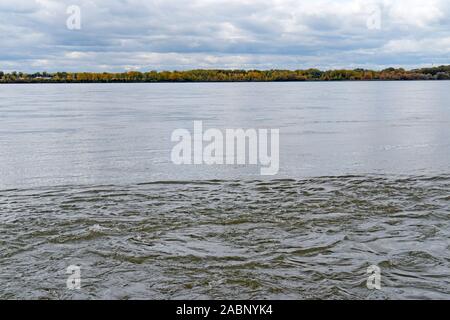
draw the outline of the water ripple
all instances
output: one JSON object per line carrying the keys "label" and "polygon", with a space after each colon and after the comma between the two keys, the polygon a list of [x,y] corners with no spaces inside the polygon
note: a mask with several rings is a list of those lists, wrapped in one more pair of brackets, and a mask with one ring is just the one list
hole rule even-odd
{"label": "water ripple", "polygon": [[[188,298],[359,299],[383,299],[450,298],[450,237],[449,206],[450,176],[411,176],[391,177],[372,175],[312,178],[300,180],[246,181],[213,180],[188,182],[166,181],[127,185],[76,185],[46,188],[1,190],[0,195],[0,282],[6,284],[0,292],[0,298],[68,299],[77,298],[100,298],[123,299],[141,298],[172,299]],[[66,267],[78,263],[82,268],[82,291],[66,290]],[[377,264],[382,270],[382,291],[369,291],[365,286],[367,266]]]}

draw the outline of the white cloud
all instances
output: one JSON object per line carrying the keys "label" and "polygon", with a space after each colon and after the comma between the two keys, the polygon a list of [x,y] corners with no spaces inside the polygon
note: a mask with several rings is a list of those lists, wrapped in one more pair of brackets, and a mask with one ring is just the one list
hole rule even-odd
{"label": "white cloud", "polygon": [[90,53],[77,51],[73,51],[69,52],[66,52],[63,56],[69,59],[77,59],[88,58],[90,55]]}
{"label": "white cloud", "polygon": [[436,52],[434,53],[450,54],[450,36],[445,38],[437,39],[428,39],[414,40],[408,39],[392,40],[387,43],[383,48],[384,51],[388,53],[431,53]]}
{"label": "white cloud", "polygon": [[446,3],[441,0],[430,0],[426,1],[420,0],[398,1],[391,0],[386,2],[386,5],[389,10],[388,12],[390,20],[396,24],[409,26],[423,28],[432,26],[439,23],[449,12],[444,12],[443,8],[445,7]]}

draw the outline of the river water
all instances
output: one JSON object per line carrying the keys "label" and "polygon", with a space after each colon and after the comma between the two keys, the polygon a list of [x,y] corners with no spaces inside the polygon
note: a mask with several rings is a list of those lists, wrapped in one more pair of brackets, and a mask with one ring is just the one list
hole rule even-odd
{"label": "river water", "polygon": [[[51,299],[207,299],[211,298],[336,299],[450,299],[450,97],[449,82],[419,82],[135,84],[0,85],[0,298]],[[264,128],[280,130],[280,172],[274,176],[261,176],[258,166],[248,165],[174,165],[171,161],[171,133],[180,127],[192,131],[195,120],[202,120],[204,128]],[[81,290],[68,290],[66,268],[71,265],[81,266]],[[381,290],[368,290],[366,269],[373,264],[381,268]]]}

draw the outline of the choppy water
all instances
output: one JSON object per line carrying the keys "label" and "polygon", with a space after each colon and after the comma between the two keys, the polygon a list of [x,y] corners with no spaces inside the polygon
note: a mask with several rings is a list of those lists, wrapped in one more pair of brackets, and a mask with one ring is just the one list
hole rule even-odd
{"label": "choppy water", "polygon": [[[162,182],[118,187],[113,185],[80,187],[75,186],[22,190],[1,191],[2,222],[0,229],[2,298],[276,298],[324,298],[328,299],[365,298],[450,298],[450,220],[450,176],[428,178],[422,177],[345,176],[299,180],[247,181]],[[79,292],[67,291],[65,268],[72,264],[82,265],[83,290]],[[382,290],[374,293],[366,288],[366,269],[371,264],[377,264],[382,270]]]}
{"label": "choppy water", "polygon": [[[273,298],[278,299],[375,299],[450,298],[450,151],[449,132],[450,116],[448,83],[412,83],[267,84],[117,85],[1,86],[0,94],[0,299],[73,299],[96,298],[129,299]],[[170,163],[170,131],[176,128],[190,127],[193,120],[205,120],[212,127],[280,127],[280,175],[262,179],[253,167],[177,167]],[[382,273],[382,289],[374,292],[366,288],[366,268],[378,264]],[[66,289],[68,265],[81,265],[82,290],[74,291]]]}

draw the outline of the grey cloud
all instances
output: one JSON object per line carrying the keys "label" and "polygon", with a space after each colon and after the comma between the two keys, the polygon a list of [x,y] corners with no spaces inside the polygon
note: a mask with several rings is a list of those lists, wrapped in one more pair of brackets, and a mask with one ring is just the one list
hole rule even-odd
{"label": "grey cloud", "polygon": [[[450,5],[444,0],[374,0],[370,2],[357,0],[318,0],[314,1],[274,0],[195,0],[191,1],[173,0],[2,0],[0,7],[0,40],[3,49],[0,53],[0,69],[25,71],[86,70],[119,71],[127,68],[141,70],[155,69],[224,68],[247,68],[360,67],[368,66],[379,68],[389,65],[403,66],[407,67],[433,63],[448,63],[449,52],[443,39],[450,38]],[[69,5],[79,5],[82,13],[82,30],[68,30],[66,26],[66,10]],[[382,30],[369,30],[366,24],[368,16],[373,8],[381,9]],[[441,44],[419,50],[413,43],[409,47],[394,46],[402,40],[420,43],[425,39]]]}

